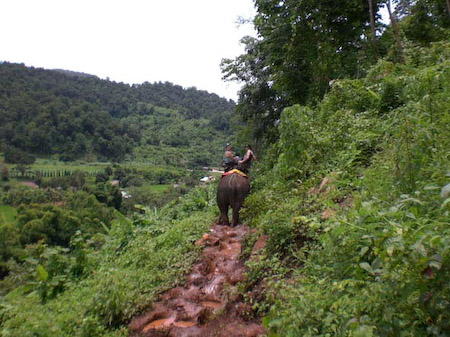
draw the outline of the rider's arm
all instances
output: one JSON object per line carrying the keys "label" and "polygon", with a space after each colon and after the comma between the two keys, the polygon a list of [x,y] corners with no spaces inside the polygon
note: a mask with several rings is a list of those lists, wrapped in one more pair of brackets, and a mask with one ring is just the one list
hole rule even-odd
{"label": "rider's arm", "polygon": [[249,149],[244,156],[244,159],[240,161],[239,160],[239,164],[245,163],[246,162],[250,160],[251,158],[251,156],[248,151],[250,151]]}

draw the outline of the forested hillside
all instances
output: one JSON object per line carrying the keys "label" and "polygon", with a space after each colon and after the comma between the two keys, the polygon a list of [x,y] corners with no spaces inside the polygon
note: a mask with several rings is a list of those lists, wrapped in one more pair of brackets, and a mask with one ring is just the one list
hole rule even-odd
{"label": "forested hillside", "polygon": [[428,336],[445,336],[449,334],[450,284],[450,260],[449,192],[450,174],[449,139],[446,135],[450,132],[450,44],[437,43],[425,48],[418,47],[404,49],[405,64],[397,64],[384,60],[377,63],[363,80],[337,80],[321,102],[314,107],[295,105],[284,110],[281,115],[279,141],[269,149],[270,157],[277,159],[266,161],[253,185],[253,193],[247,200],[245,216],[251,224],[267,235],[266,257],[262,262],[249,264],[251,279],[247,285],[248,290],[263,279],[267,284],[255,310],[264,316],[266,327],[277,336]]}
{"label": "forested hillside", "polygon": [[[258,139],[266,152],[252,185],[252,194],[247,200],[243,217],[266,238],[265,254],[260,260],[247,262],[248,278],[243,288],[254,315],[261,316],[269,336],[448,336],[450,332],[450,225],[449,221],[450,189],[450,43],[450,5],[448,1],[347,1],[338,3],[323,1],[256,1],[257,15],[254,21],[260,35],[255,39],[247,39],[247,53],[223,64],[225,78],[245,80],[237,109],[241,117],[252,126],[248,132]],[[382,5],[387,5],[391,23],[386,27],[375,14]]]}
{"label": "forested hillside", "polygon": [[180,86],[169,83],[145,83],[141,85],[130,85],[103,80],[90,75],[58,70],[52,71],[4,62],[0,64],[0,139],[3,144],[37,155],[47,155],[58,154],[61,160],[70,161],[77,159],[121,161],[125,159],[140,159],[151,160],[153,164],[192,165],[198,166],[219,163],[222,146],[229,136],[230,120],[234,107],[233,102],[194,88],[184,89]]}
{"label": "forested hillside", "polygon": [[[371,66],[383,57],[393,62],[401,64],[404,60],[403,49],[413,44],[427,46],[434,41],[449,39],[450,18],[449,3],[443,0],[422,0],[418,1],[402,0],[363,1],[359,0],[347,0],[340,3],[310,0],[303,1],[291,0],[280,1],[270,0],[254,0],[257,13],[253,22],[258,33],[258,37],[246,37],[241,41],[246,47],[246,53],[233,60],[224,58],[222,65],[224,79],[243,82],[243,87],[239,94],[237,109],[239,116],[249,125],[251,138],[273,142],[278,138],[277,126],[283,108],[296,104],[316,105],[330,89],[332,80],[350,78],[362,78],[366,76]],[[390,20],[393,24],[385,25],[380,14],[381,7],[385,7],[384,21]]]}

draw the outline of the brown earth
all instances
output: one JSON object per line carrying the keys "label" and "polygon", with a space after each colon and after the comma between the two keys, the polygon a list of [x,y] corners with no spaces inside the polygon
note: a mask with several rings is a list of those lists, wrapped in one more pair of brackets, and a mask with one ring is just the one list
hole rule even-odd
{"label": "brown earth", "polygon": [[[255,320],[245,320],[251,310],[247,304],[239,301],[239,296],[233,295],[233,286],[237,283],[244,280],[244,262],[238,259],[241,252],[241,243],[245,235],[251,231],[243,225],[233,227],[214,225],[208,234],[204,234],[202,238],[196,242],[196,245],[205,245],[201,261],[195,264],[191,272],[187,277],[184,286],[175,287],[162,295],[158,302],[154,303],[151,311],[133,319],[129,324],[130,336],[204,337],[210,336],[227,337],[254,337],[263,335],[265,331],[261,323]],[[252,254],[264,246],[266,237],[262,237],[257,241],[257,245],[253,249]]]}

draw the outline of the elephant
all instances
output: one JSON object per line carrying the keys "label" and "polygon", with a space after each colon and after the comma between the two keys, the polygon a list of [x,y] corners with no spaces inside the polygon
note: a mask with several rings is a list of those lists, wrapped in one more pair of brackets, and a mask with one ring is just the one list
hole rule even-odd
{"label": "elephant", "polygon": [[239,222],[239,211],[246,197],[250,190],[250,186],[248,178],[236,173],[232,173],[221,178],[218,185],[217,196],[217,202],[220,212],[219,224],[229,226],[228,210],[231,205],[232,210],[232,227],[237,226]]}

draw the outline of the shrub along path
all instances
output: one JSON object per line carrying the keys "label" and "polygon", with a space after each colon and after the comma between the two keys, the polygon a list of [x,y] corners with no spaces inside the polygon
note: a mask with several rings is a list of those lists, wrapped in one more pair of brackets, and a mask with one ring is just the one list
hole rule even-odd
{"label": "shrub along path", "polygon": [[[250,232],[248,227],[241,225],[233,227],[214,225],[211,229],[209,234],[205,234],[195,245],[205,245],[201,261],[195,264],[191,272],[187,277],[185,285],[176,287],[168,291],[161,296],[159,302],[154,303],[152,310],[132,320],[129,325],[132,336],[167,336],[176,337],[187,336],[191,337],[210,336],[239,337],[237,336],[254,337],[264,334],[264,329],[260,322],[252,320],[245,320],[246,306],[240,297],[233,294],[233,286],[244,279],[244,262],[239,259],[241,253],[243,237]],[[257,243],[253,248],[253,253],[263,245],[259,239]]]}

